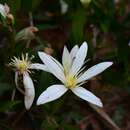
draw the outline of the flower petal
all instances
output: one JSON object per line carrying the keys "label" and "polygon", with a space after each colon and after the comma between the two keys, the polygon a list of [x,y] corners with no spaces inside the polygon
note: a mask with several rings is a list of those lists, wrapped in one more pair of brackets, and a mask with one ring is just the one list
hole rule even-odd
{"label": "flower petal", "polygon": [[82,99],[83,99],[91,103],[100,107],[104,106],[103,105],[100,99],[94,95],[94,94],[82,87],[74,87],[76,88],[72,89],[72,92]]}
{"label": "flower petal", "polygon": [[48,68],[43,64],[35,63],[31,64],[30,63],[29,69],[33,69],[46,71],[49,72]]}
{"label": "flower petal", "polygon": [[74,75],[78,72],[84,63],[85,58],[86,58],[88,47],[86,42],[84,42],[81,46],[76,54],[76,55],[71,68],[70,73]]}
{"label": "flower petal", "polygon": [[71,50],[70,55],[73,61],[74,57],[75,59],[76,53],[77,53],[79,48],[78,45],[75,45]]}
{"label": "flower petal", "polygon": [[66,13],[68,9],[68,5],[64,0],[60,0],[61,9],[61,13],[64,14]]}
{"label": "flower petal", "polygon": [[65,45],[63,52],[62,59],[62,63],[64,67],[65,71],[67,71],[67,73],[70,69],[72,61],[70,55],[70,54],[67,48],[66,47]]}
{"label": "flower petal", "polygon": [[100,63],[96,65],[94,65],[94,66],[90,68],[86,71],[78,78],[77,82],[79,83],[89,79],[97,75],[102,72],[113,64],[112,62],[103,62],[101,63]]}
{"label": "flower petal", "polygon": [[5,19],[6,15],[5,6],[1,4],[0,5],[0,13]]}
{"label": "flower petal", "polygon": [[5,3],[4,8],[7,15],[10,11],[10,7]]}
{"label": "flower petal", "polygon": [[63,71],[61,67],[61,64],[56,60],[52,57],[43,52],[38,52],[38,54],[41,60],[42,60],[49,70],[49,72],[53,74],[55,76],[61,81],[64,83],[65,79],[65,77]]}
{"label": "flower petal", "polygon": [[37,105],[39,105],[44,104],[57,99],[61,97],[68,89],[63,85],[53,85],[49,87],[39,96],[39,97],[37,101]]}
{"label": "flower petal", "polygon": [[[56,60],[56,59],[49,55],[48,56],[60,67],[63,72],[64,70],[64,69],[60,62]],[[45,54],[46,54],[46,53],[45,52]]]}
{"label": "flower petal", "polygon": [[23,82],[25,90],[25,95],[24,100],[25,106],[27,110],[30,109],[31,106],[34,100],[35,94],[35,92],[33,82],[28,73],[25,73],[23,76]]}

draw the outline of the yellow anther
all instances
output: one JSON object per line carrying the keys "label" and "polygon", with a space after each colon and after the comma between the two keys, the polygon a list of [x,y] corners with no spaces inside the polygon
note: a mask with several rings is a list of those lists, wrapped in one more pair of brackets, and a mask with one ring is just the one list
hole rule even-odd
{"label": "yellow anther", "polygon": [[21,72],[22,72],[26,71],[28,67],[28,63],[25,61],[21,61],[23,60],[19,61],[16,65],[16,68]]}
{"label": "yellow anther", "polygon": [[67,75],[66,78],[65,86],[69,88],[70,88],[70,89],[75,87],[77,83],[77,79],[73,76],[71,75]]}
{"label": "yellow anther", "polygon": [[28,69],[31,63],[31,61],[28,56],[28,54],[24,55],[26,56],[22,55],[21,59],[19,58],[13,57],[15,58],[11,60],[13,61],[9,64],[16,69],[20,74],[24,74],[22,73],[26,72],[30,70]]}

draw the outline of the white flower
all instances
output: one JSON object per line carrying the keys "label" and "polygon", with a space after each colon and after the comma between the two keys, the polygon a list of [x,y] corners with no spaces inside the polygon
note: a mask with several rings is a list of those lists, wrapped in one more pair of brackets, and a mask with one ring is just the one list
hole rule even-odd
{"label": "white flower", "polygon": [[68,11],[68,5],[64,0],[60,0],[61,9],[61,13],[64,14]]}
{"label": "white flower", "polygon": [[6,19],[7,24],[14,24],[14,16],[10,13],[10,9],[8,5],[6,3],[3,5],[4,4],[0,4],[0,13],[4,19],[5,21]]}
{"label": "white flower", "polygon": [[6,4],[2,5],[4,4],[0,4],[0,13],[5,19],[10,12],[10,9],[8,5]]}
{"label": "white flower", "polygon": [[69,52],[67,48],[65,46],[64,49],[62,59],[62,65],[56,60],[52,57],[43,52],[38,52],[39,56],[44,63],[47,67],[48,68],[50,73],[51,73],[60,80],[63,84],[64,85],[53,85],[46,89],[39,97],[37,101],[37,105],[43,104],[57,99],[61,97],[67,90],[71,90],[74,94],[83,99],[89,102],[98,106],[102,107],[103,105],[100,99],[93,94],[89,91],[82,87],[80,86],[83,84],[88,80],[93,77],[100,73],[112,65],[112,62],[103,62],[96,65],[90,68],[86,71],[82,71],[85,69],[83,66],[85,64],[85,60],[87,53],[88,47],[86,42],[84,42],[79,49],[78,46],[74,46],[70,53]]}
{"label": "white flower", "polygon": [[[30,76],[29,77],[29,73],[31,73],[30,69],[46,70],[47,71],[46,67],[45,66],[45,65],[37,63],[33,64],[32,62],[31,64],[31,59],[33,58],[29,58],[28,54],[27,53],[24,57],[23,53],[21,59],[19,58],[14,57],[12,60],[11,58],[12,62],[8,65],[10,65],[14,68],[15,72],[15,83],[18,90],[25,95],[24,100],[25,105],[26,109],[30,109],[31,106],[33,102],[35,95],[35,91],[33,82]],[[21,75],[23,76],[23,78],[24,92],[20,87],[19,89],[18,82],[18,76]]]}
{"label": "white flower", "polygon": [[128,43],[128,46],[130,46],[130,40]]}

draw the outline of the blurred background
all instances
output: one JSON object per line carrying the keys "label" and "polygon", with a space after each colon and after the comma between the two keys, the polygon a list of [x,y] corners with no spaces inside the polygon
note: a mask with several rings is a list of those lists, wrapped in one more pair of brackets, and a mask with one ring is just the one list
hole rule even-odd
{"label": "blurred background", "polygon": [[[122,130],[130,130],[130,101],[129,103],[130,95],[130,0],[53,0],[0,0],[1,4],[7,3],[10,8],[10,14],[13,14],[5,19],[0,15],[0,130]],[[58,100],[40,106],[36,106],[36,101],[39,95],[49,86],[59,82],[57,79],[50,74],[42,71],[34,71],[31,75],[35,85],[36,95],[33,105],[29,111],[26,110],[24,106],[24,97],[17,89],[15,95],[13,95],[13,90],[16,89],[14,79],[14,72],[8,64],[9,64],[13,56],[20,57],[22,53],[28,53],[35,56],[32,62],[38,62],[42,63],[38,57],[37,52],[39,50],[44,51],[53,56],[61,62],[61,58],[64,45],[66,45],[70,50],[75,44],[81,45],[83,41],[87,41],[89,47],[86,66],[88,68],[103,61],[113,61],[114,63],[111,67],[101,74],[88,81],[84,86],[86,88],[101,98],[104,105],[104,108],[98,108],[90,105],[86,102],[78,98],[70,92]],[[22,81],[19,79],[19,84],[23,87]]]}

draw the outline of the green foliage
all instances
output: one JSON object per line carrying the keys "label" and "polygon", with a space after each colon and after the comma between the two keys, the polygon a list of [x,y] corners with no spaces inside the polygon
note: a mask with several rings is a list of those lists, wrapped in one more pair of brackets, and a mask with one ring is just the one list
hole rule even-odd
{"label": "green foliage", "polygon": [[73,11],[72,18],[72,37],[71,35],[72,41],[75,45],[76,44],[82,43],[84,39],[84,31],[86,30],[84,30],[86,22],[86,10],[80,7],[74,12]]}
{"label": "green foliage", "polygon": [[2,102],[0,102],[0,107],[1,105],[0,110],[0,112],[6,112],[12,109],[18,104],[21,102],[19,101],[5,101],[7,102],[4,101]]}
{"label": "green foliage", "polygon": [[11,85],[7,83],[0,83],[0,95],[1,95],[8,91],[13,90],[14,86]]}
{"label": "green foliage", "polygon": [[[130,47],[128,44],[130,41],[130,1],[126,0],[117,2],[116,0],[92,0],[86,7],[78,0],[64,0],[68,5],[68,9],[66,13],[62,15],[61,10],[60,0],[0,0],[0,3],[7,3],[10,8],[10,13],[13,14],[15,21],[15,25],[11,24],[9,20],[0,16],[0,118],[6,113],[9,117],[8,112],[12,112],[16,113],[24,108],[22,100],[24,99],[24,95],[17,91],[12,102],[11,99],[12,93],[15,88],[14,74],[17,70],[13,70],[9,63],[14,55],[15,56],[20,57],[22,53],[28,53],[36,57],[31,62],[41,62],[37,54],[37,51],[44,51],[49,48],[52,52],[49,50],[49,53],[54,56],[61,62],[61,56],[64,44],[66,44],[69,49],[74,45],[78,44],[79,45],[86,40],[89,46],[88,58],[91,60],[85,64],[87,68],[91,65],[103,61],[113,61],[114,63],[112,67],[98,77],[91,81],[87,85],[88,88],[95,92],[101,92],[100,97],[104,100],[105,109],[111,116],[111,106],[113,111],[115,111],[112,117],[115,122],[121,126],[123,126],[124,119],[126,115],[125,113],[129,113],[129,104],[126,98],[129,99],[130,89]],[[36,94],[33,107],[29,111],[32,115],[31,122],[35,118],[38,125],[41,125],[41,129],[50,130],[55,130],[59,129],[64,130],[79,130],[78,121],[88,115],[89,115],[91,120],[86,120],[86,124],[92,120],[96,122],[101,128],[105,127],[97,119],[91,110],[89,110],[85,103],[75,104],[79,101],[73,100],[74,96],[65,95],[60,99],[54,102],[43,105],[39,107],[36,104],[36,100],[41,93],[52,84],[60,83],[60,81],[55,79],[51,74],[41,71],[35,71],[29,75],[32,77],[35,87]],[[15,38],[19,31],[33,24],[39,31],[34,33],[34,39],[27,39],[16,42]],[[117,92],[121,91],[121,92],[125,99],[120,100],[123,97],[119,97],[119,107],[114,102],[116,97],[105,97],[106,93],[117,96]],[[2,121],[6,118],[8,123],[8,117],[6,117],[2,120],[0,120],[0,129],[6,129],[6,123]],[[19,82],[21,88],[24,90],[22,81],[22,77]],[[24,115],[27,119],[29,116],[23,114],[19,121],[23,120]],[[106,92],[103,96],[104,90],[104,85],[107,90],[104,91]],[[86,129],[91,129],[90,123],[88,126]],[[110,85],[113,90],[109,89]],[[7,127],[7,130],[12,129]],[[69,97],[69,100],[65,100]],[[129,120],[125,123],[129,122]]]}

